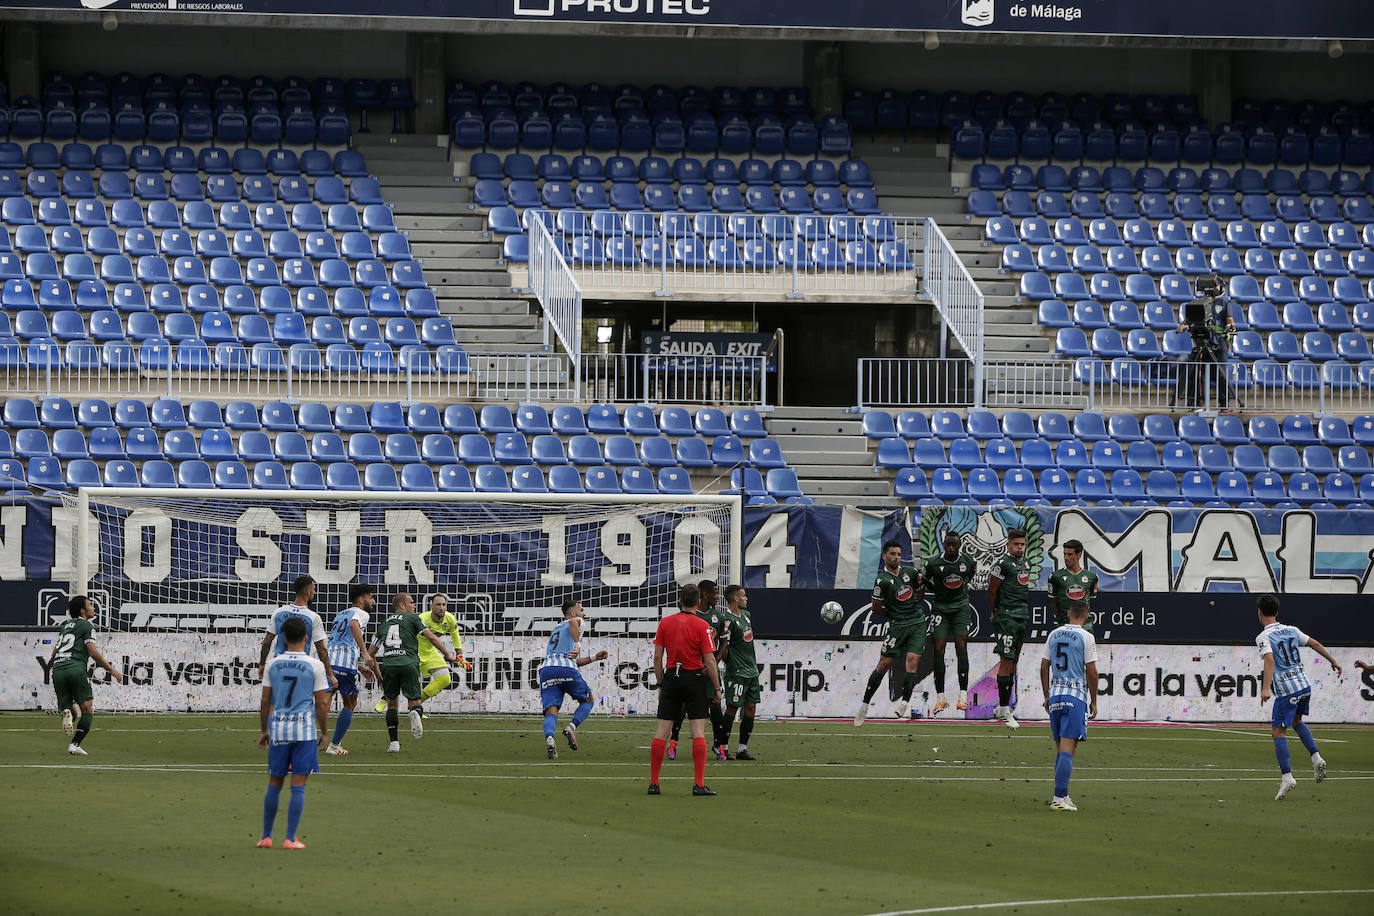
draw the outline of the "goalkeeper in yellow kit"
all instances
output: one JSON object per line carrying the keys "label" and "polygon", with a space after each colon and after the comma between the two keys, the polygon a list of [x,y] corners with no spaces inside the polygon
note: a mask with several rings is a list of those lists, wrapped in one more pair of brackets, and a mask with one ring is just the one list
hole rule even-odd
{"label": "goalkeeper in yellow kit", "polygon": [[[447,597],[439,593],[431,599],[429,609],[419,615],[422,625],[437,637],[449,636],[459,665],[470,670],[472,665],[465,660],[463,653],[460,628],[455,616],[447,611]],[[430,700],[452,684],[451,674],[442,655],[427,641],[422,641],[419,651],[421,675],[429,680],[421,695],[421,702]],[[377,706],[377,711],[384,711],[387,705],[384,697]]]}

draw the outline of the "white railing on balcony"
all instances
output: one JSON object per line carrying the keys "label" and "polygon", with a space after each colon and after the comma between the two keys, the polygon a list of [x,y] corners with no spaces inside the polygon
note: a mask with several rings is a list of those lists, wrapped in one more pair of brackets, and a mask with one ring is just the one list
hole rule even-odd
{"label": "white railing on balcony", "polygon": [[581,352],[583,304],[582,292],[557,244],[542,220],[531,220],[529,236],[529,283],[541,306],[545,317],[544,328],[546,346],[551,345],[550,332],[556,335],[569,357],[573,372],[573,383],[576,388]]}
{"label": "white railing on balcony", "polygon": [[575,366],[565,352],[471,353],[463,372],[430,371],[425,361],[390,372],[301,372],[291,368],[188,371],[77,369],[61,364],[0,369],[0,382],[8,396],[154,400],[164,397],[180,400],[314,401],[367,403],[384,400],[406,404],[463,401],[705,403],[759,406],[768,404],[770,385],[769,362],[763,357],[698,358],[640,354],[583,354]]}
{"label": "white railing on balcony", "polygon": [[769,367],[767,358],[759,356],[699,357],[652,354],[583,354],[581,376],[585,401],[664,403],[711,403],[762,407],[769,403]]}
{"label": "white railing on balcony", "polygon": [[1169,361],[1132,362],[1114,382],[1102,364],[1087,364],[1080,373],[1073,361],[984,361],[982,377],[983,390],[979,399],[972,360],[971,359],[859,359],[857,405],[888,409],[986,406],[1003,409],[1057,410],[1102,410],[1120,412],[1184,412],[1198,410],[1213,413],[1225,408],[1248,413],[1304,413],[1318,415],[1374,412],[1374,389],[1360,384],[1347,387],[1313,384],[1309,386],[1255,380],[1235,362],[1227,367],[1227,397],[1223,405],[1219,384],[1221,367],[1216,364]]}
{"label": "white railing on balcony", "polygon": [[585,211],[530,211],[530,277],[543,269],[535,261],[536,242],[551,225],[579,287],[588,294],[614,291],[668,296],[688,292],[709,292],[725,298],[765,294],[799,298],[844,295],[914,296],[918,286],[917,258],[924,220],[885,216],[771,215],[731,226],[728,213],[645,212],[592,214]]}
{"label": "white railing on balcony", "polygon": [[[924,293],[934,304],[944,323],[953,334],[972,363],[974,406],[981,406],[983,389],[984,297],[949,241],[931,217],[925,220],[923,261]],[[945,336],[941,334],[941,353],[944,354]]]}
{"label": "white railing on balcony", "polygon": [[865,408],[901,409],[906,408],[964,408],[974,406],[977,400],[974,396],[975,375],[973,361],[965,358],[860,358],[858,362],[858,406]]}

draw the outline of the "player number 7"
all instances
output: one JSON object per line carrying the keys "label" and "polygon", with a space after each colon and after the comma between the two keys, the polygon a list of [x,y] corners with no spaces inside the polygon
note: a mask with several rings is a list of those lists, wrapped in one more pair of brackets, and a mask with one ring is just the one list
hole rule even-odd
{"label": "player number 7", "polygon": [[298,678],[294,676],[283,676],[283,680],[289,684],[286,697],[284,703],[288,707],[292,705],[293,696],[298,682]]}

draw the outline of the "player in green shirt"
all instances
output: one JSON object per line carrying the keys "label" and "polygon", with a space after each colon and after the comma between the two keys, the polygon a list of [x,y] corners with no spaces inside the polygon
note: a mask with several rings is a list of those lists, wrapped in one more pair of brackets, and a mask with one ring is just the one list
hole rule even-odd
{"label": "player in green shirt", "polygon": [[[117,684],[123,682],[122,674],[106,660],[94,645],[94,628],[90,621],[95,615],[95,604],[85,596],[75,596],[68,603],[68,618],[59,627],[49,665],[50,677],[56,693],[58,707],[61,712],[63,732],[71,739],[68,749],[70,755],[87,756],[87,751],[80,746],[91,729],[93,717],[93,694],[88,675],[88,661],[93,660],[108,672]],[[73,706],[78,709],[81,718],[73,723]]]}
{"label": "player in green shirt", "polygon": [[1028,610],[1028,595],[1031,582],[1031,570],[1025,557],[1026,533],[1019,528],[1008,532],[1007,553],[995,567],[989,579],[988,596],[993,618],[994,652],[1000,657],[997,677],[999,702],[993,715],[1012,730],[1020,727],[1011,710],[1012,685],[1019,655],[1026,633]]}
{"label": "player in green shirt", "polygon": [[951,531],[946,533],[943,540],[944,553],[926,560],[923,581],[931,596],[930,633],[933,640],[934,662],[933,673],[938,700],[932,711],[937,715],[948,707],[945,691],[946,670],[945,651],[948,640],[952,634],[955,643],[959,689],[956,709],[966,710],[969,669],[967,645],[972,616],[972,611],[968,596],[968,586],[977,573],[977,564],[974,558],[961,552],[962,540],[959,534]]}
{"label": "player in green shirt", "polygon": [[741,711],[739,743],[735,760],[756,760],[746,749],[753,730],[757,704],[762,697],[751,620],[747,607],[747,593],[741,585],[729,585],[724,592],[727,609],[725,616],[728,629],[730,650],[728,655],[724,681],[725,711],[719,746],[727,747],[737,711]]}
{"label": "player in green shirt", "polygon": [[874,585],[871,614],[888,618],[888,631],[881,648],[879,662],[869,677],[863,701],[854,717],[854,726],[861,726],[866,719],[872,699],[895,659],[904,656],[905,674],[901,699],[896,708],[896,718],[907,719],[909,711],[910,698],[917,679],[916,672],[927,638],[927,624],[922,592],[922,577],[914,567],[901,565],[901,545],[896,540],[885,542],[882,555],[883,568],[879,572]]}
{"label": "player in green shirt", "polygon": [[[1083,547],[1079,540],[1070,540],[1065,542],[1062,548],[1064,567],[1053,572],[1048,579],[1048,589],[1051,609],[1057,626],[1068,622],[1068,606],[1071,601],[1079,600],[1089,603],[1098,596],[1098,577],[1096,573],[1081,567]],[[1090,612],[1083,628],[1089,633],[1093,632],[1092,616]]]}
{"label": "player in green shirt", "polygon": [[379,661],[382,677],[383,694],[387,702],[386,721],[389,738],[388,753],[398,753],[400,749],[398,738],[398,695],[404,693],[407,699],[412,735],[417,740],[423,735],[420,675],[419,636],[427,639],[449,663],[456,664],[457,659],[449,650],[423,623],[415,611],[415,602],[409,593],[401,592],[393,597],[393,612],[379,624],[376,638],[369,650],[374,662]]}
{"label": "player in green shirt", "polygon": [[[718,584],[713,580],[702,580],[697,584],[701,597],[699,606],[693,613],[705,620],[717,644],[716,658],[719,664],[724,664],[729,648],[729,632],[724,613],[719,606],[720,592]],[[729,759],[728,751],[721,746],[726,739],[721,732],[725,717],[722,706],[713,701],[709,709],[713,734],[712,747],[718,759],[723,760]],[[675,759],[677,742],[686,713],[685,708],[679,711],[679,717],[674,721],[667,753],[667,759]]]}

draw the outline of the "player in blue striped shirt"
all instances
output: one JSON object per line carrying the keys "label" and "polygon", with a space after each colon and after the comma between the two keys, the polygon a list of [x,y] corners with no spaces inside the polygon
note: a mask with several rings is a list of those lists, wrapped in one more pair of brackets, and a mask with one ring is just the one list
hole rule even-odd
{"label": "player in blue striped shirt", "polygon": [[1086,739],[1086,720],[1097,715],[1097,652],[1094,636],[1083,628],[1090,614],[1088,604],[1080,599],[1068,604],[1069,623],[1054,629],[1047,638],[1041,666],[1041,682],[1057,752],[1054,780],[1055,784],[1051,810],[1070,811],[1078,810],[1067,793],[1077,743]]}
{"label": "player in blue striped shirt", "polygon": [[594,656],[580,654],[581,628],[585,612],[580,601],[569,598],[562,603],[563,620],[556,625],[547,643],[545,658],[538,672],[544,718],[544,731],[547,758],[553,760],[558,758],[554,736],[558,713],[565,696],[571,696],[579,702],[570,725],[564,728],[563,733],[571,750],[578,750],[576,729],[590,714],[594,706],[593,693],[578,669],[596,660],[603,660],[609,655],[604,649]]}
{"label": "player in blue striped shirt", "polygon": [[1325,779],[1327,764],[1319,753],[1310,729],[1302,720],[1309,711],[1311,684],[1306,674],[1299,649],[1306,645],[1330,662],[1338,677],[1343,670],[1324,646],[1294,626],[1281,624],[1277,621],[1278,599],[1272,595],[1263,595],[1257,601],[1258,616],[1263,628],[1256,639],[1264,664],[1261,689],[1261,703],[1274,697],[1271,722],[1275,751],[1281,774],[1281,783],[1274,800],[1283,799],[1297,784],[1291,772],[1291,762],[1286,733],[1288,727],[1292,727],[1311,756],[1315,782],[1321,782]]}
{"label": "player in blue striped shirt", "polygon": [[367,652],[363,633],[375,607],[374,587],[364,584],[351,585],[349,591],[350,606],[337,614],[333,621],[327,647],[331,667],[337,681],[342,707],[337,717],[334,733],[325,752],[330,755],[348,755],[348,751],[342,747],[342,741],[350,726],[358,701],[358,675],[361,670],[369,680],[380,679],[380,672],[376,663]]}
{"label": "player in blue striped shirt", "polygon": [[330,703],[330,686],[323,663],[304,652],[309,627],[304,620],[294,616],[283,623],[281,630],[286,639],[287,651],[272,658],[265,671],[260,708],[261,733],[258,747],[268,749],[269,784],[264,800],[263,833],[257,847],[271,849],[273,826],[285,777],[290,771],[292,780],[284,849],[305,849],[297,837],[297,831],[304,806],[306,782],[310,774],[318,771],[318,750],[326,740],[327,715]]}

